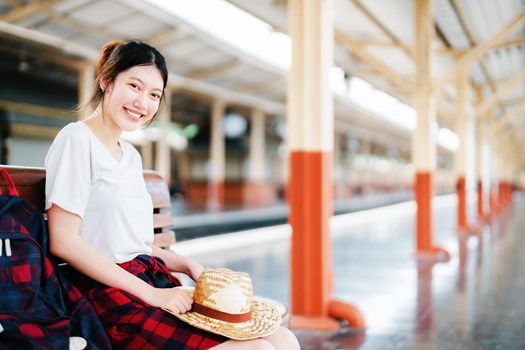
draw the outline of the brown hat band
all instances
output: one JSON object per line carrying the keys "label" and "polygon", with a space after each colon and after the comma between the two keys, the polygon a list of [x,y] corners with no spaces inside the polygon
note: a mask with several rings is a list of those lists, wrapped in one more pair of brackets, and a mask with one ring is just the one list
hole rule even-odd
{"label": "brown hat band", "polygon": [[193,303],[192,309],[190,311],[196,312],[205,316],[215,319],[227,322],[234,323],[240,323],[245,322],[251,320],[252,316],[252,312],[251,311],[241,314],[232,314],[213,309],[203,305],[197,303]]}

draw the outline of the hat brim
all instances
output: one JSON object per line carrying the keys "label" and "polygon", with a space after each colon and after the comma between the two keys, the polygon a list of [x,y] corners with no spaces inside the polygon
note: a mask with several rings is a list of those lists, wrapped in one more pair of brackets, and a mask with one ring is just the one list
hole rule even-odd
{"label": "hat brim", "polygon": [[[189,311],[183,314],[175,313],[168,309],[162,309],[172,314],[179,319],[197,328],[201,329],[233,339],[238,340],[248,340],[267,336],[275,332],[279,327],[281,323],[281,318],[276,307],[270,302],[254,297],[252,307],[252,320],[240,323],[232,323],[211,318],[195,312]],[[179,287],[193,297],[194,287]]]}

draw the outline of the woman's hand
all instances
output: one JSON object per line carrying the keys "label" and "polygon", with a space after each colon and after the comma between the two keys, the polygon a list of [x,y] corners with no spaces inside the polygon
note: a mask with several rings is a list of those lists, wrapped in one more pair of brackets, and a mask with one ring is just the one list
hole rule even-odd
{"label": "woman's hand", "polygon": [[176,287],[171,288],[152,288],[149,297],[145,301],[152,306],[159,307],[167,309],[176,313],[183,313],[191,309],[193,301],[191,297],[183,289]]}
{"label": "woman's hand", "polygon": [[183,273],[187,275],[195,281],[198,279],[204,269],[200,264],[193,260],[189,258],[182,256],[170,251],[154,246],[152,248],[152,255],[156,256],[162,259],[166,264],[170,272],[178,272]]}

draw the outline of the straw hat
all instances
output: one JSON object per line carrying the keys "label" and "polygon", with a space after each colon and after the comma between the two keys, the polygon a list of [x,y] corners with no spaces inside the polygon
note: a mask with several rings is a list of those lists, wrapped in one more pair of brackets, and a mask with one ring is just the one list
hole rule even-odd
{"label": "straw hat", "polygon": [[165,310],[171,313],[181,320],[198,328],[238,340],[245,340],[257,338],[269,335],[276,331],[280,325],[281,318],[275,306],[269,301],[253,297],[253,291],[252,282],[248,274],[243,272],[235,272],[225,268],[215,269],[208,268],[203,271],[198,280],[195,287],[180,287],[193,297],[193,305],[191,310],[183,314],[179,314],[166,309]]}

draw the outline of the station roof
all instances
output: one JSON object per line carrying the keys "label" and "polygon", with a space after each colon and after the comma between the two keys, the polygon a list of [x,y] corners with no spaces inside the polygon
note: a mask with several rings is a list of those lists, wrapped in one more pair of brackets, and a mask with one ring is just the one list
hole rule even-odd
{"label": "station roof", "polygon": [[[75,83],[77,71],[88,61],[96,62],[97,52],[104,43],[115,38],[143,39],[158,47],[167,57],[170,73],[170,84],[174,89],[184,91],[204,100],[221,99],[233,105],[260,109],[270,114],[284,116],[286,109],[286,70],[224,41],[217,34],[207,30],[161,5],[162,1],[115,0],[0,0],[0,50],[2,65],[17,60],[17,69],[24,69],[24,62],[36,67],[35,74],[50,75],[50,66],[54,67],[53,78]],[[478,58],[470,67],[470,82],[486,101],[481,102],[472,97],[472,108],[493,109],[498,130],[511,139],[516,148],[525,147],[519,136],[525,126],[525,50],[525,2],[521,0],[494,1],[490,0],[433,0],[432,11],[436,33],[433,71],[435,82],[444,86],[440,91],[438,118],[440,125],[453,129],[456,106],[454,72],[460,62],[470,55]],[[415,78],[415,65],[412,53],[414,40],[414,12],[412,0],[335,0],[335,64],[343,70],[346,78],[359,77],[409,105]],[[354,136],[384,142],[406,150],[410,150],[410,131],[393,123],[389,123],[336,94],[336,127]],[[230,0],[228,2],[269,24],[275,32],[287,32],[286,0]],[[203,16],[214,16],[205,6],[201,8]],[[163,2],[183,6],[185,1]]]}

